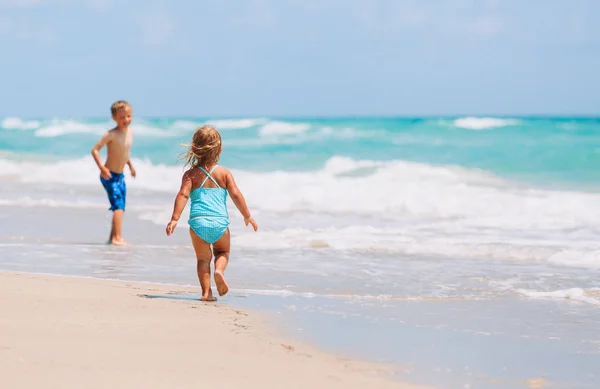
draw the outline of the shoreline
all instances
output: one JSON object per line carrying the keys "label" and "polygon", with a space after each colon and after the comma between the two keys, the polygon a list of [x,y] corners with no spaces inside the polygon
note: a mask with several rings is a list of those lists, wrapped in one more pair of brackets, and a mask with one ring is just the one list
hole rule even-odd
{"label": "shoreline", "polygon": [[0,270],[0,306],[4,319],[0,319],[0,331],[8,336],[0,345],[0,371],[9,387],[80,387],[83,381],[88,388],[113,387],[145,387],[149,388],[182,387],[208,383],[228,387],[257,387],[267,386],[305,387],[305,379],[309,376],[318,388],[357,388],[361,387],[417,389],[426,387],[396,381],[391,377],[396,367],[350,359],[283,336],[281,330],[259,313],[235,308],[223,303],[205,303],[189,298],[176,298],[183,294],[197,294],[197,288],[184,286]]}

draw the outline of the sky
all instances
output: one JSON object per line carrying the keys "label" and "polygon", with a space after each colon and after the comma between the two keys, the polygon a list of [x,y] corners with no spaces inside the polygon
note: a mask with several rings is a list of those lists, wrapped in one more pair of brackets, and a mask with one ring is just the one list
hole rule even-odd
{"label": "sky", "polygon": [[238,117],[244,116],[461,115],[547,115],[600,114],[600,0],[153,0],[0,0],[0,117],[83,117],[108,115],[111,102],[122,98],[131,102],[137,115],[149,116]]}

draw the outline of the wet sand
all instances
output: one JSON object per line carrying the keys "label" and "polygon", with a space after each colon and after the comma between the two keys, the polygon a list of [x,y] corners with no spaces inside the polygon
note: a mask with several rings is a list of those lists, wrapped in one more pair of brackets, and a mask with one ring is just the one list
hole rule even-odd
{"label": "wet sand", "polygon": [[4,386],[11,388],[107,388],[184,388],[210,385],[225,388],[267,388],[271,387],[304,388],[309,384],[314,388],[419,388],[414,385],[403,384],[390,379],[394,367],[356,361],[324,352],[311,345],[285,339],[274,325],[255,312],[239,310],[223,304],[204,303],[196,300],[173,298],[182,293],[198,292],[195,288],[13,272],[2,271],[0,277],[0,372]]}

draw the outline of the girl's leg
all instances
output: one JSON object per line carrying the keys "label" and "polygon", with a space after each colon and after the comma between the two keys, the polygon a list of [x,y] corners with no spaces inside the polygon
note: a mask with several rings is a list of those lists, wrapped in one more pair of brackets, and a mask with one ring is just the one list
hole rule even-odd
{"label": "girl's leg", "polygon": [[228,228],[223,235],[218,241],[213,244],[213,247],[215,259],[215,282],[219,295],[222,296],[228,293],[228,286],[224,278],[224,272],[226,267],[228,263],[230,250],[230,234]]}
{"label": "girl's leg", "polygon": [[202,291],[202,301],[217,301],[212,295],[210,273],[210,262],[212,258],[212,252],[209,244],[196,235],[191,228],[189,230],[192,243],[196,254],[197,262],[197,272]]}

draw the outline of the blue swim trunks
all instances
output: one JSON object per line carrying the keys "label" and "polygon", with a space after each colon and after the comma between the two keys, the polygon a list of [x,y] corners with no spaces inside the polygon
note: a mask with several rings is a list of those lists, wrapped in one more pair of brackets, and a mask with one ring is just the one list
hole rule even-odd
{"label": "blue swim trunks", "polygon": [[111,178],[107,180],[100,176],[101,183],[106,191],[111,207],[108,209],[112,211],[119,210],[125,210],[126,196],[126,188],[125,177],[123,173],[116,173],[111,171]]}

